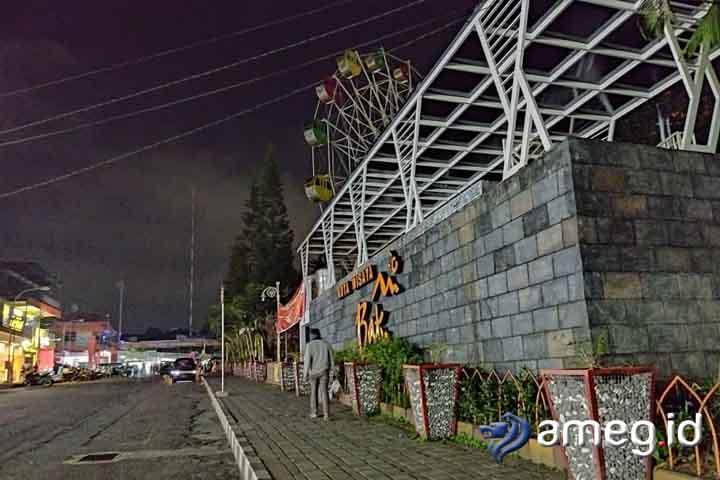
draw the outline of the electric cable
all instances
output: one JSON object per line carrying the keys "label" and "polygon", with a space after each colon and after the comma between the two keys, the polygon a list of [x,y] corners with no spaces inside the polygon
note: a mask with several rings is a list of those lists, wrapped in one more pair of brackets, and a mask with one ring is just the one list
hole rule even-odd
{"label": "electric cable", "polygon": [[4,199],[21,193],[41,187],[50,185],[69,178],[106,166],[116,163],[124,159],[188,137],[197,133],[201,132],[229,121],[261,109],[265,107],[285,100],[315,85],[315,82],[309,84],[286,93],[280,96],[253,106],[219,119],[182,132],[173,136],[151,143],[131,151],[111,157],[105,160],[80,168],[71,171],[61,175],[7,192],[0,194],[0,199]]}
{"label": "electric cable", "polygon": [[[96,163],[70,171],[64,174],[42,181],[28,185],[0,194],[0,200],[4,199],[29,191],[54,184],[73,177],[110,165],[117,163],[125,159],[136,155],[185,138],[253,112],[276,103],[283,101],[316,85],[316,81],[293,90],[273,99],[258,104],[217,120],[196,127],[125,153],[117,155]],[[435,33],[441,31],[441,29],[435,29]],[[427,33],[422,37],[427,39]],[[408,46],[408,41],[402,47]]]}
{"label": "electric cable", "polygon": [[0,134],[6,134],[44,124],[81,113],[90,111],[140,96],[211,75],[219,72],[237,67],[244,64],[298,47],[377,20],[394,14],[427,1],[428,0],[415,0],[409,3],[374,16],[368,17],[363,20],[334,29],[324,33],[320,34],[240,60],[221,66],[145,89],[87,106],[16,126],[0,130]]}
{"label": "electric cable", "polygon": [[[161,110],[252,84],[278,76],[284,75],[322,61],[335,57],[345,50],[343,50],[312,59],[293,66],[229,85],[157,105],[80,124],[70,127],[12,140],[0,142],[0,148],[39,140],[73,132],[88,128]],[[436,18],[386,34],[369,41],[352,46],[351,48],[356,49],[379,42],[392,37],[400,35],[436,22]],[[409,46],[444,30],[464,20],[463,18],[453,20],[414,39],[388,50],[392,52]],[[451,15],[458,12],[454,10]]]}
{"label": "electric cable", "polygon": [[101,74],[144,63],[170,55],[252,33],[256,31],[294,21],[331,9],[355,2],[357,0],[342,0],[314,9],[244,29],[193,42],[179,47],[168,49],[144,56],[72,75],[9,91],[0,93],[0,99],[37,90]]}

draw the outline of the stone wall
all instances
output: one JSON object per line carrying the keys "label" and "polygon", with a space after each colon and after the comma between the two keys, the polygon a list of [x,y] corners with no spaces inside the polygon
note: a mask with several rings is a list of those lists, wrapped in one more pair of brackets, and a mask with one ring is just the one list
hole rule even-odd
{"label": "stone wall", "polygon": [[591,328],[596,341],[608,340],[613,363],[656,364],[662,373],[679,372],[699,378],[717,374],[720,366],[720,304],[720,163],[717,157],[687,152],[675,152],[633,145],[572,142],[572,156],[578,215],[579,232],[586,283],[586,294]]}
{"label": "stone wall", "polygon": [[[663,372],[699,373],[701,367],[716,371],[720,338],[718,308],[719,268],[720,218],[720,170],[714,157],[629,145],[573,139],[555,146],[553,150],[503,183],[484,185],[483,195],[470,201],[438,225],[417,227],[369,261],[385,272],[390,249],[397,251],[404,260],[404,272],[396,277],[404,289],[401,294],[381,300],[391,332],[423,346],[442,341],[448,345],[447,360],[503,369],[567,367],[582,365],[584,353],[592,350],[591,345],[607,339],[611,362],[659,362]],[[337,347],[355,338],[355,309],[358,302],[370,299],[371,284],[338,301],[333,288],[311,302],[310,323]]]}

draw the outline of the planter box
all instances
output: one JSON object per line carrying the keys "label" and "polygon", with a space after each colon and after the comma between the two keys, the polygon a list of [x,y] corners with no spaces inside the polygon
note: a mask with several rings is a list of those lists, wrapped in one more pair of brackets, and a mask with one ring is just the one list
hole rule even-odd
{"label": "planter box", "polygon": [[404,377],[412,408],[414,422],[417,433],[423,438],[431,440],[449,438],[455,436],[457,429],[456,405],[459,392],[459,381],[461,370],[461,366],[457,364],[424,364],[422,365],[403,365]]}
{"label": "planter box", "polygon": [[352,408],[352,400],[350,395],[345,393],[340,393],[338,396],[338,401],[342,404],[348,407]]}
{"label": "planter box", "polygon": [[458,435],[463,434],[470,438],[473,438],[473,429],[475,428],[473,424],[460,421],[458,421],[457,424],[457,433]]}
{"label": "planter box", "polygon": [[295,368],[294,364],[288,362],[284,362],[280,364],[280,385],[282,391],[295,391]]}
{"label": "planter box", "polygon": [[296,396],[308,395],[310,390],[309,381],[302,378],[303,370],[303,362],[294,362],[294,368],[295,388]]}
{"label": "planter box", "polygon": [[653,476],[653,480],[696,480],[700,477],[683,473],[671,471],[663,468],[655,468]]}
{"label": "planter box", "polygon": [[267,366],[264,362],[256,361],[252,363],[252,375],[253,379],[257,382],[265,382],[267,375]]}
{"label": "planter box", "polygon": [[266,362],[267,373],[266,378],[266,383],[277,385],[280,385],[281,368],[281,364],[278,362]]}
{"label": "planter box", "polygon": [[537,464],[543,465],[558,470],[563,470],[567,466],[563,463],[561,447],[546,447],[539,444],[536,439],[531,438],[525,446],[518,451],[518,455],[522,458]]}
{"label": "planter box", "polygon": [[[595,369],[541,370],[545,391],[553,417],[557,422],[561,416],[566,422],[572,420],[582,421],[593,420],[603,425],[610,420],[619,420],[631,425],[639,420],[653,421],[655,401],[654,396],[655,370],[651,368],[601,368]],[[567,447],[562,448],[569,479],[591,478],[596,479],[650,480],[652,476],[652,456],[642,457],[634,455],[631,451],[633,447],[630,441],[619,447],[578,446],[577,429],[572,429]]]}
{"label": "planter box", "polygon": [[380,404],[380,388],[382,379],[381,370],[379,366],[372,364],[353,362],[344,363],[344,369],[346,377],[346,383],[353,402],[352,407],[355,415],[368,416],[378,412]]}

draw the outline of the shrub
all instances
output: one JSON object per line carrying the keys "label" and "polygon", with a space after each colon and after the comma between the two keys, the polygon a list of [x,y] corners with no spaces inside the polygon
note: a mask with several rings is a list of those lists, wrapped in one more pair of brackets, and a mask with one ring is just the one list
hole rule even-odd
{"label": "shrub", "polygon": [[403,378],[403,365],[422,362],[422,356],[418,347],[401,338],[394,337],[384,339],[366,346],[363,355],[366,361],[380,366],[383,373],[383,381],[381,387],[381,401],[405,408],[409,408],[409,400],[405,392]]}

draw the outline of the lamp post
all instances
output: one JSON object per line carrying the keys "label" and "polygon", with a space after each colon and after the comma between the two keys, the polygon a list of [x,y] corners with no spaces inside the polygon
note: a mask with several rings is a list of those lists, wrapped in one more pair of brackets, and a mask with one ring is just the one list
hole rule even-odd
{"label": "lamp post", "polygon": [[[13,379],[14,348],[13,340],[14,340],[13,328],[9,325],[8,346],[8,360],[7,379],[8,383],[12,383]],[[12,306],[9,311],[9,316],[8,321],[10,321],[14,314],[15,305],[21,297],[27,293],[38,291],[46,292],[50,291],[50,286],[41,286],[39,287],[34,287],[25,289],[19,292],[14,298]],[[27,313],[27,309],[26,307],[24,314],[26,317]]]}
{"label": "lamp post", "polygon": [[[266,297],[272,298],[275,297],[276,301],[277,311],[279,311],[280,303],[280,282],[276,280],[275,287],[269,286],[265,288],[262,292],[261,297],[261,301],[265,301]],[[280,333],[276,332],[277,337],[276,346],[276,355],[278,364],[281,361],[280,356]]]}
{"label": "lamp post", "polygon": [[225,369],[225,325],[224,293],[225,292],[224,285],[221,285],[220,292],[221,321],[221,388],[220,392],[216,392],[216,396],[223,397],[227,395],[224,389]]}

